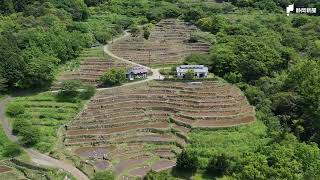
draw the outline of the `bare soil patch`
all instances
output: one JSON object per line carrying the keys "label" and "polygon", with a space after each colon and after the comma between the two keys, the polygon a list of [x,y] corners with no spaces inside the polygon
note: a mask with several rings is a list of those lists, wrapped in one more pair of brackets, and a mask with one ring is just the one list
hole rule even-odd
{"label": "bare soil patch", "polygon": [[119,175],[124,171],[128,169],[133,166],[138,165],[144,162],[150,158],[151,157],[145,156],[141,156],[143,157],[140,157],[133,159],[122,160],[121,162],[116,165],[115,170],[116,174]]}
{"label": "bare soil patch", "polygon": [[151,168],[153,168],[151,169],[158,172],[160,171],[169,169],[175,166],[176,164],[176,162],[169,160],[162,159],[160,160],[159,160],[152,164]]}
{"label": "bare soil patch", "polygon": [[100,158],[104,156],[105,154],[109,154],[116,148],[112,146],[108,147],[84,147],[76,149],[75,152],[77,154],[80,156],[90,158]]}
{"label": "bare soil patch", "polygon": [[110,166],[109,162],[105,161],[98,161],[94,163],[95,167],[99,170],[105,170],[109,168]]}
{"label": "bare soil patch", "polygon": [[8,172],[12,170],[13,169],[5,166],[0,166],[0,173],[3,173]]}
{"label": "bare soil patch", "polygon": [[148,166],[144,166],[142,167],[141,167],[134,169],[129,172],[130,175],[136,177],[143,177],[152,169]]}

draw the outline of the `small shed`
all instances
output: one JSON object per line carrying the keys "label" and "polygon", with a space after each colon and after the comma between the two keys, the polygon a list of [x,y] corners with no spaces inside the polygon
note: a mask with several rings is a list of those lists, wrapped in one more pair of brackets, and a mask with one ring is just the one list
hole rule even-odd
{"label": "small shed", "polygon": [[137,67],[134,67],[128,70],[127,75],[128,79],[131,80],[138,79],[147,78],[148,71],[145,67],[139,66],[135,66]]}
{"label": "small shed", "polygon": [[208,67],[206,67],[203,65],[180,65],[180,66],[176,68],[177,77],[182,78],[184,78],[186,73],[190,70],[192,70],[193,71],[196,78],[204,78],[208,77]]}

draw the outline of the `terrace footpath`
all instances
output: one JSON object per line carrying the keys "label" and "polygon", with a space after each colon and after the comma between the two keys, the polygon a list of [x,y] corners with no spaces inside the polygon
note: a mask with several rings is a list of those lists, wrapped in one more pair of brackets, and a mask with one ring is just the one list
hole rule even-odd
{"label": "terrace footpath", "polygon": [[[89,178],[82,172],[78,169],[72,165],[66,162],[59,160],[53,158],[45,154],[43,154],[33,149],[29,148],[24,148],[24,149],[28,154],[31,158],[32,161],[38,165],[46,166],[51,167],[62,169],[67,172],[68,172],[73,175],[76,179],[81,180],[89,180]],[[0,101],[0,117],[1,121],[4,131],[7,136],[12,142],[16,142],[18,138],[14,135],[12,133],[12,129],[11,129],[7,118],[5,115],[5,110],[6,104],[13,98],[9,96]]]}

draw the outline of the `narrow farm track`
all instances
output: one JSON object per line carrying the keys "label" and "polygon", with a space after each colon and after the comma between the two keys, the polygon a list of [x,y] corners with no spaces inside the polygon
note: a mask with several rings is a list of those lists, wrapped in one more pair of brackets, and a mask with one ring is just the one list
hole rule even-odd
{"label": "narrow farm track", "polygon": [[[37,151],[33,149],[29,148],[25,148],[25,150],[31,158],[33,162],[39,165],[53,167],[62,169],[70,173],[76,178],[79,180],[88,180],[89,178],[82,172],[78,169],[72,165],[63,161],[55,159],[47,155],[40,153]],[[159,69],[153,69],[149,67],[145,66],[139,64],[122,58],[115,55],[111,52],[110,52],[108,48],[110,46],[106,45],[104,47],[104,52],[110,56],[120,61],[131,64],[135,66],[141,66],[151,71],[152,75],[147,77],[147,79],[130,83],[128,83],[121,86],[126,86],[143,83],[147,81],[158,79],[159,80],[163,79],[163,76],[159,73]],[[8,120],[5,115],[5,107],[8,102],[13,98],[9,96],[8,96],[0,102],[0,117],[3,128],[6,134],[9,138],[9,139],[14,142],[18,141],[16,136],[12,134],[12,129],[10,128]],[[122,36],[112,41],[115,42],[130,35],[126,30],[124,36]],[[107,89],[119,88],[117,87],[112,87],[110,88],[102,88],[96,89],[99,91]],[[50,91],[53,92],[59,92],[57,91]],[[109,44],[112,43],[112,42],[109,42]]]}
{"label": "narrow farm track", "polygon": [[[33,162],[39,165],[52,167],[62,169],[68,172],[73,175],[76,179],[81,180],[89,180],[89,178],[82,172],[78,169],[72,165],[66,162],[59,160],[53,158],[45,154],[43,154],[33,149],[29,148],[25,148],[25,150],[31,158]],[[13,98],[9,96],[4,99],[0,102],[0,117],[1,121],[4,131],[11,141],[15,142],[17,141],[17,137],[16,136],[12,134],[12,129],[10,128],[8,120],[5,115],[5,110],[6,104]]]}
{"label": "narrow farm track", "polygon": [[[127,85],[131,85],[135,84],[140,83],[151,80],[162,80],[163,78],[164,77],[160,74],[159,69],[153,69],[153,68],[142,65],[128,60],[123,58],[119,57],[111,52],[109,49],[109,44],[114,43],[120,40],[129,36],[130,36],[130,32],[129,34],[126,30],[125,33],[123,36],[117,38],[112,41],[108,42],[108,44],[104,46],[104,52],[110,56],[116,59],[125,63],[131,64],[135,66],[140,66],[145,68],[151,71],[152,72],[152,76],[148,76],[148,78],[146,80],[140,81],[135,82],[126,84]],[[98,89],[101,90],[103,90],[103,88]]]}
{"label": "narrow farm track", "polygon": [[[97,91],[101,91],[109,89],[115,89],[124,86],[129,86],[146,82],[152,80],[162,80],[165,78],[160,74],[159,69],[153,69],[153,68],[142,65],[128,60],[120,57],[112,53],[109,49],[109,45],[129,36],[131,34],[126,31],[124,31],[124,35],[117,38],[112,41],[109,41],[107,45],[104,46],[104,52],[111,57],[119,61],[130,64],[134,66],[138,66],[143,67],[146,69],[147,69],[152,72],[152,75],[147,77],[147,79],[139,81],[132,82],[126,83],[120,86],[111,87],[105,88],[97,88]],[[55,93],[60,91],[58,90],[53,90],[49,92],[53,92]]]}
{"label": "narrow farm track", "polygon": [[[63,161],[55,159],[45,154],[43,154],[33,149],[29,148],[25,148],[25,150],[31,158],[33,162],[39,165],[46,166],[63,169],[64,170],[70,173],[76,178],[79,180],[89,180],[89,178],[82,172],[78,169],[72,165]],[[159,80],[163,79],[163,76],[159,73],[159,69],[153,69],[149,67],[141,65],[117,56],[110,52],[108,48],[110,46],[106,45],[104,47],[104,52],[110,56],[120,61],[131,64],[135,66],[141,66],[151,71],[152,75],[147,77],[147,79],[130,83],[128,83],[121,86],[126,86],[143,83],[147,81],[158,79]],[[8,120],[5,115],[5,110],[6,104],[13,98],[9,96],[5,98],[0,102],[0,117],[3,128],[6,134],[9,138],[9,139],[14,142],[18,141],[16,136],[12,134],[12,130],[10,127]],[[130,35],[126,30],[124,36],[114,39],[113,43],[114,42],[115,42]],[[107,89],[119,88],[117,87],[112,87],[110,88],[98,88],[97,90],[99,91]],[[53,92],[59,92],[57,91],[50,91]],[[110,40],[109,44],[112,43]]]}

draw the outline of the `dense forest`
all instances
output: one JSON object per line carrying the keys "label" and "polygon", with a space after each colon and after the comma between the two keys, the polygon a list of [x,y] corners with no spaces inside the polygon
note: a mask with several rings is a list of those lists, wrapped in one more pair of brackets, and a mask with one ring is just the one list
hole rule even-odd
{"label": "dense forest", "polygon": [[[104,44],[127,29],[142,31],[138,26],[149,23],[153,24],[165,18],[180,18],[194,24],[204,32],[191,35],[194,41],[208,41],[213,45],[209,54],[194,54],[185,59],[185,64],[206,64],[214,74],[239,87],[245,94],[252,105],[256,106],[257,116],[260,123],[254,127],[234,129],[233,138],[242,136],[234,141],[252,141],[244,145],[239,143],[239,154],[231,150],[237,142],[218,148],[219,144],[213,142],[210,137],[232,138],[224,135],[225,130],[194,132],[191,138],[191,145],[179,156],[177,168],[181,170],[196,173],[196,171],[204,172],[208,177],[222,177],[240,179],[319,179],[320,175],[320,60],[320,2],[316,0],[217,0],[217,3],[206,3],[209,1],[180,0],[43,0],[1,0],[0,6],[0,91],[5,94],[18,90],[43,89],[50,87],[62,65],[79,56],[82,49],[92,47],[98,44]],[[316,14],[286,16],[284,8],[293,3],[298,7],[314,7],[318,10]],[[172,179],[172,174],[150,172],[146,179]]]}
{"label": "dense forest", "polygon": [[[213,34],[213,46],[209,55],[193,55],[187,58],[186,64],[200,63],[208,65],[213,73],[238,86],[244,91],[251,104],[256,105],[257,116],[267,127],[267,137],[272,139],[269,143],[240,158],[231,153],[218,155],[209,162],[208,167],[210,171],[222,171],[222,175],[228,174],[241,179],[279,179],[308,179],[319,178],[319,174],[311,169],[319,165],[319,150],[314,143],[320,144],[319,135],[319,109],[320,95],[319,91],[320,65],[319,47],[320,33],[320,18],[316,16],[307,16],[299,15],[284,19],[283,14],[276,14],[289,3],[268,1],[250,2],[239,1],[232,4],[239,7],[250,7],[246,12],[237,14],[213,14],[207,15],[204,7],[198,6],[197,15],[189,16],[186,20],[192,21],[200,28]],[[320,6],[315,2],[300,1],[296,3],[303,7]],[[304,143],[298,143],[296,138],[300,141],[309,144],[313,144],[313,150],[304,150],[299,153],[299,148],[312,148]],[[301,155],[312,151],[312,155],[307,155],[309,163],[303,162]],[[267,15],[258,11],[250,11],[250,8],[257,8],[271,12]],[[189,151],[201,157],[195,148]],[[294,170],[295,162],[298,170],[305,169],[300,172]],[[282,152],[285,157],[279,157]],[[218,164],[221,169],[216,169]],[[200,145],[195,142],[195,146]]]}

